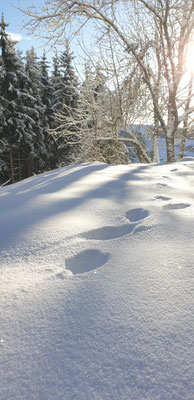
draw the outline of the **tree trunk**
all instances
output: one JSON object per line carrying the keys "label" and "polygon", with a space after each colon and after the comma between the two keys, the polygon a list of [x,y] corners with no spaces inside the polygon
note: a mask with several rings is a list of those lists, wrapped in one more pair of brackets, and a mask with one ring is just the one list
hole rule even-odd
{"label": "tree trunk", "polygon": [[32,162],[29,158],[28,163],[28,177],[32,176]]}
{"label": "tree trunk", "polygon": [[175,97],[174,93],[171,93],[170,97],[171,97],[168,108],[168,121],[165,134],[166,134],[166,143],[167,157],[167,161],[168,163],[175,162],[175,135],[177,131],[178,127],[178,116],[176,110]]}
{"label": "tree trunk", "polygon": [[159,161],[159,156],[158,145],[159,129],[159,123],[156,113],[156,109],[154,112],[154,125],[153,142],[153,161],[154,163],[158,163]]}
{"label": "tree trunk", "polygon": [[20,151],[18,149],[18,168],[19,180],[21,181],[22,180],[21,165]]}
{"label": "tree trunk", "polygon": [[[188,116],[183,122],[183,130],[181,138],[181,143],[178,158],[178,160],[182,159],[184,155],[186,140],[188,132]],[[185,112],[187,112],[190,106],[191,101],[192,97],[193,83],[193,75],[191,72],[191,75],[189,83],[187,100],[185,104]]]}
{"label": "tree trunk", "polygon": [[172,131],[171,135],[168,131],[168,134],[166,136],[166,142],[167,158],[167,163],[175,162],[175,156],[174,139],[174,134]]}
{"label": "tree trunk", "polygon": [[188,127],[187,120],[185,120],[183,124],[183,130],[181,138],[180,150],[179,151],[178,160],[181,160],[183,158],[185,149],[186,140],[188,132]]}
{"label": "tree trunk", "polygon": [[9,155],[10,165],[11,179],[11,183],[14,183],[14,169],[13,158],[13,154],[11,145],[10,144]]}
{"label": "tree trunk", "polygon": [[[146,163],[151,163],[151,160],[146,151],[143,145],[140,140],[136,137],[134,132],[129,128],[125,128],[126,133],[129,135],[129,138],[123,139],[125,138],[121,138],[118,140],[122,140],[125,144],[125,142],[131,142],[133,145],[135,149],[135,152],[139,160],[139,162]],[[130,138],[131,136],[131,140]]]}

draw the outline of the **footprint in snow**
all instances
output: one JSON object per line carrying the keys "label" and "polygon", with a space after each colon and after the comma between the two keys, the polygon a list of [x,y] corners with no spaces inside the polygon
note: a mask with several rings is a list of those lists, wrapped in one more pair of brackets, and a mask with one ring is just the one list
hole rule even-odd
{"label": "footprint in snow", "polygon": [[170,203],[172,204],[168,204],[164,206],[163,205],[163,210],[170,210],[183,209],[191,206],[191,204],[187,203],[173,203],[175,204]]}
{"label": "footprint in snow", "polygon": [[155,183],[156,186],[161,187],[167,187],[168,185],[164,183],[162,183],[158,182],[160,183]]}
{"label": "footprint in snow", "polygon": [[108,261],[110,257],[110,253],[104,253],[96,249],[90,249],[81,252],[72,257],[69,258],[65,261],[66,269],[72,271],[73,275],[85,273],[98,268],[104,265]]}
{"label": "footprint in snow", "polygon": [[155,197],[154,200],[157,200],[168,201],[172,199],[169,197],[163,196],[159,196],[159,195]]}
{"label": "footprint in snow", "polygon": [[149,211],[142,208],[135,208],[137,209],[133,209],[126,211],[125,215],[127,219],[131,222],[138,222],[148,217],[149,215]]}
{"label": "footprint in snow", "polygon": [[121,237],[126,235],[132,232],[136,225],[137,224],[124,224],[126,225],[116,226],[106,226],[88,231],[89,232],[84,232],[81,236],[86,239],[93,240],[109,240]]}
{"label": "footprint in snow", "polygon": [[125,215],[127,219],[132,223],[118,226],[106,226],[88,231],[81,234],[81,235],[84,239],[93,240],[109,240],[119,238],[127,235],[131,233],[132,232],[136,233],[141,231],[146,230],[146,227],[138,228],[136,228],[138,222],[143,220],[149,216],[149,212],[146,210],[142,208],[136,208],[138,209],[133,209],[126,211]]}

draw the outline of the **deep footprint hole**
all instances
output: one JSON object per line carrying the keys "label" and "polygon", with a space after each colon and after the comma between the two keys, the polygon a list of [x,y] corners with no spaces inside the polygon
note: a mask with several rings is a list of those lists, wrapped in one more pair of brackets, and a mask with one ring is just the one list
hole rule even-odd
{"label": "deep footprint hole", "polygon": [[164,201],[168,201],[172,199],[170,197],[162,196],[159,195],[155,197],[155,199]]}
{"label": "deep footprint hole", "polygon": [[142,220],[148,217],[149,215],[149,214],[148,210],[146,210],[142,208],[135,208],[137,209],[132,209],[125,212],[127,213],[125,213],[127,220],[128,218],[130,222],[137,222]]}
{"label": "deep footprint hole", "polygon": [[191,204],[187,203],[177,203],[173,204],[168,204],[164,206],[163,207],[164,210],[173,210],[184,209],[191,206]]}
{"label": "deep footprint hole", "polygon": [[162,183],[158,182],[160,183],[155,183],[156,186],[161,187],[168,187],[168,185],[164,183]]}
{"label": "deep footprint hole", "polygon": [[104,253],[96,249],[90,249],[81,252],[72,257],[68,258],[65,263],[66,265],[66,269],[72,271],[73,275],[85,273],[98,268],[104,265],[108,261],[110,257],[110,253]]}
{"label": "deep footprint hole", "polygon": [[101,228],[91,230],[82,234],[81,236],[86,239],[91,240],[109,240],[121,237],[126,235],[132,232],[136,224],[124,224],[126,225],[116,226],[105,226]]}

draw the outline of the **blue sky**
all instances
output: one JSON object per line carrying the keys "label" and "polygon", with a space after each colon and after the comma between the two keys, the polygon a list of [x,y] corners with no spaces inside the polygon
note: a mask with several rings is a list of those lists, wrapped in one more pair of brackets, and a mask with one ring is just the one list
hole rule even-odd
{"label": "blue sky", "polygon": [[[41,58],[45,49],[47,58],[47,59],[52,67],[52,60],[54,53],[49,46],[50,45],[46,46],[44,40],[40,40],[42,39],[29,34],[29,32],[23,28],[25,22],[27,24],[27,17],[24,16],[21,11],[18,10],[14,7],[18,7],[24,10],[28,6],[34,4],[40,6],[43,2],[43,0],[0,0],[0,19],[3,12],[4,14],[6,23],[10,24],[9,25],[6,30],[8,33],[12,34],[13,39],[18,41],[16,47],[23,51],[23,56],[25,56],[27,50],[31,49],[32,45],[34,47],[38,57]],[[79,59],[80,54],[82,54],[81,48],[73,41],[70,45],[72,51],[75,57],[74,64],[81,74],[81,69]],[[89,32],[91,33],[90,26],[88,30],[85,27],[85,41],[87,41],[90,35]],[[59,52],[64,50],[64,46],[57,46],[59,51]]]}
{"label": "blue sky", "polygon": [[[24,0],[13,0],[9,1],[5,0],[0,0],[0,14],[4,13],[6,22],[10,24],[7,28],[7,33],[12,33],[13,39],[18,40],[17,47],[23,51],[24,56],[27,49],[28,50],[33,46],[35,49],[38,56],[41,57],[44,49],[46,50],[48,59],[52,59],[52,55],[50,51],[46,49],[44,45],[42,40],[35,37],[31,35],[22,27],[24,22],[24,17],[21,12],[13,7],[12,5],[16,6],[23,8],[24,6]],[[42,0],[36,0],[36,3],[40,3]],[[28,3],[29,0],[25,2]]]}

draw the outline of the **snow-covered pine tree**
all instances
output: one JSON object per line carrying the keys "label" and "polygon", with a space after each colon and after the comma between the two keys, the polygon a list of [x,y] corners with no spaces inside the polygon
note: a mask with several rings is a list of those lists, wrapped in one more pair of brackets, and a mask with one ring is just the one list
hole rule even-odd
{"label": "snow-covered pine tree", "polygon": [[8,141],[5,136],[4,133],[4,129],[3,129],[5,121],[4,107],[3,96],[2,98],[3,92],[3,88],[2,84],[4,80],[5,76],[5,70],[3,65],[2,54],[0,57],[0,185],[4,182],[9,172],[9,167],[8,163],[6,159],[6,156],[8,152]]}
{"label": "snow-covered pine tree", "polygon": [[[70,50],[69,46],[67,41],[66,46],[66,50],[62,53],[60,58],[61,64],[61,69],[63,81],[64,89],[64,96],[63,103],[65,107],[64,111],[66,112],[67,118],[70,116],[76,117],[76,111],[78,104],[78,79],[75,73],[73,65],[73,61],[74,57]],[[67,127],[63,131],[59,146],[61,161],[66,164],[71,163],[75,161],[80,150],[80,138],[77,134],[77,128],[72,124],[71,126]]]}
{"label": "snow-covered pine tree", "polygon": [[19,53],[16,52],[15,45],[11,40],[5,30],[8,25],[5,23],[4,14],[2,17],[0,26],[1,68],[0,102],[1,108],[1,119],[0,138],[2,147],[1,148],[1,182],[9,181],[13,183],[14,181],[19,180],[28,175],[25,171],[26,165],[26,158],[30,157],[33,153],[33,135],[29,135],[27,127],[31,124],[31,119],[27,116],[26,101],[26,97],[28,94],[25,89],[25,82],[27,79],[22,61]]}
{"label": "snow-covered pine tree", "polygon": [[45,160],[47,169],[52,169],[56,167],[55,160],[55,143],[54,139],[49,130],[51,129],[54,123],[54,104],[53,106],[54,88],[51,79],[48,72],[49,67],[48,64],[45,51],[44,52],[42,58],[40,62],[41,82],[41,100],[45,108],[44,115],[43,113],[42,119],[44,135],[44,139],[46,148],[46,156]]}
{"label": "snow-covered pine tree", "polygon": [[53,141],[52,152],[53,150],[52,167],[55,168],[59,165],[58,147],[57,142],[57,137],[56,130],[59,124],[56,120],[56,113],[58,113],[60,109],[61,111],[63,100],[63,86],[62,77],[60,69],[60,64],[59,55],[57,50],[55,50],[55,53],[53,59],[53,63],[51,76],[50,80],[53,94],[52,96],[52,100],[51,104],[53,111],[53,117],[50,126],[50,132],[51,140]]}
{"label": "snow-covered pine tree", "polygon": [[44,170],[45,164],[45,159],[47,159],[47,149],[45,144],[44,129],[44,120],[45,106],[42,101],[41,96],[41,92],[43,87],[41,77],[41,70],[36,53],[33,47],[26,52],[26,59],[25,70],[28,77],[28,92],[31,97],[30,101],[28,104],[30,110],[31,108],[31,112],[33,120],[32,128],[35,135],[34,138],[34,157],[32,160],[31,169],[31,173],[38,173]]}
{"label": "snow-covered pine tree", "polygon": [[53,81],[55,85],[55,94],[54,98],[55,102],[54,109],[55,107],[55,116],[54,133],[57,143],[58,161],[59,165],[65,165],[75,161],[78,153],[80,150],[80,141],[77,135],[77,127],[73,124],[69,124],[69,117],[74,115],[78,104],[78,82],[73,65],[73,57],[67,42],[65,51],[61,53],[58,59],[55,55],[54,64],[54,68]]}
{"label": "snow-covered pine tree", "polygon": [[60,65],[60,57],[57,50],[55,50],[55,54],[53,58],[53,68],[51,77],[51,81],[53,89],[53,93],[52,104],[55,112],[61,109],[64,97],[64,93],[63,80]]}
{"label": "snow-covered pine tree", "polygon": [[1,117],[1,123],[0,138],[3,149],[1,149],[1,174],[2,172],[1,181],[8,178],[12,182],[14,182],[14,173],[13,150],[13,146],[16,138],[14,136],[12,116],[14,112],[16,95],[15,89],[17,84],[17,80],[14,66],[15,62],[14,45],[9,38],[6,32],[7,25],[5,21],[4,14],[2,14],[0,26],[0,37],[1,59],[1,86],[0,95]]}
{"label": "snow-covered pine tree", "polygon": [[31,165],[31,159],[33,159],[35,154],[34,149],[34,142],[35,134],[33,128],[32,128],[34,121],[30,113],[31,109],[27,106],[31,100],[31,97],[28,92],[28,78],[25,72],[24,64],[23,64],[21,52],[18,51],[15,64],[15,70],[17,77],[16,102],[15,112],[12,117],[13,124],[12,126],[15,132],[16,141],[14,145],[14,151],[15,155],[14,159],[15,171],[15,180],[20,180],[25,178],[31,175],[29,165]]}

